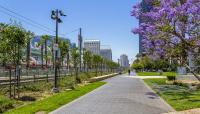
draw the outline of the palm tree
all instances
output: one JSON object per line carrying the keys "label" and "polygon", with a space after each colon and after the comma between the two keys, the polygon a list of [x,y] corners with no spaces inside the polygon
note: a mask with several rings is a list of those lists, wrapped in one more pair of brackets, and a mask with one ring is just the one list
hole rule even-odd
{"label": "palm tree", "polygon": [[100,65],[101,73],[101,77],[103,73],[103,68],[104,58],[102,56],[99,61]]}
{"label": "palm tree", "polygon": [[42,36],[38,45],[39,46],[41,46],[41,56],[42,68],[44,68],[44,64],[43,60],[44,56],[43,58],[44,54],[43,55],[44,49],[45,47],[45,57],[46,63],[45,61],[46,65],[47,68],[47,66],[48,62],[47,64],[48,60],[47,53],[48,49],[47,51],[47,44],[48,46],[47,41],[50,40],[51,37],[48,35],[42,35]]}
{"label": "palm tree", "polygon": [[111,72],[113,72],[113,70],[118,68],[119,66],[119,64],[112,61],[107,61],[107,63],[106,63]]}
{"label": "palm tree", "polygon": [[71,51],[71,55],[72,59],[71,57],[73,65],[75,73],[75,85],[77,83],[81,83],[80,77],[78,75],[78,71],[79,59],[80,55],[78,49],[79,48],[73,48]]}
{"label": "palm tree", "polygon": [[51,42],[52,42],[51,45],[51,51],[52,57],[51,58],[53,69],[54,67],[54,39],[52,39]]}
{"label": "palm tree", "polygon": [[[68,59],[67,62],[69,61],[69,57],[68,57],[69,55],[70,42],[69,41],[61,40],[59,42],[59,48],[61,52],[61,62],[63,66],[63,63],[64,59],[67,55],[67,59]],[[68,63],[67,64],[68,66]]]}
{"label": "palm tree", "polygon": [[101,56],[97,55],[93,55],[93,63],[95,70],[96,76],[97,76],[99,65],[99,64],[101,60]]}
{"label": "palm tree", "polygon": [[85,49],[83,49],[83,58],[84,70],[84,72],[86,68],[87,73],[90,66],[91,66],[92,58],[92,53],[89,51]]}
{"label": "palm tree", "polygon": [[27,70],[29,68],[30,64],[30,50],[31,46],[30,48],[30,42],[33,37],[34,37],[34,33],[33,33],[29,31],[27,33],[26,31],[27,43],[27,54],[26,58],[27,66],[26,64]]}
{"label": "palm tree", "polygon": [[41,63],[43,69],[43,63],[44,65],[43,60],[43,53],[44,49],[43,40],[41,38],[40,41],[38,43],[38,48],[40,45],[41,50],[40,48],[41,52]]}
{"label": "palm tree", "polygon": [[43,35],[42,38],[44,40],[45,54],[45,58],[46,62],[45,60],[46,64],[46,68],[48,64],[48,52],[47,48],[48,44],[47,45],[48,39],[49,41],[51,37],[48,35]]}

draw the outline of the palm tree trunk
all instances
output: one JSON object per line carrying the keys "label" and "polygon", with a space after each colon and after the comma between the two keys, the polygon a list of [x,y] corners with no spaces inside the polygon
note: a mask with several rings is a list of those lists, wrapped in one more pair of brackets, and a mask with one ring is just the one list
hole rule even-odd
{"label": "palm tree trunk", "polygon": [[42,69],[43,67],[43,45],[41,45],[41,59]]}
{"label": "palm tree trunk", "polygon": [[96,64],[95,68],[96,66],[96,78],[97,76],[98,68]]}
{"label": "palm tree trunk", "polygon": [[87,64],[86,69],[87,73],[89,70],[89,65]]}
{"label": "palm tree trunk", "polygon": [[26,57],[27,67],[26,65],[27,69],[28,69],[30,65],[30,38],[29,41],[27,43],[27,59]]}
{"label": "palm tree trunk", "polygon": [[101,77],[103,74],[103,63],[101,63]]}
{"label": "palm tree trunk", "polygon": [[83,65],[83,72],[85,72],[86,64],[85,62]]}
{"label": "palm tree trunk", "polygon": [[47,40],[45,40],[45,57],[46,67],[47,69],[47,63],[48,65],[47,61],[48,63],[47,54]]}
{"label": "palm tree trunk", "polygon": [[70,65],[69,60],[69,51],[67,54],[67,66],[68,72],[70,68],[69,67],[69,63]]}

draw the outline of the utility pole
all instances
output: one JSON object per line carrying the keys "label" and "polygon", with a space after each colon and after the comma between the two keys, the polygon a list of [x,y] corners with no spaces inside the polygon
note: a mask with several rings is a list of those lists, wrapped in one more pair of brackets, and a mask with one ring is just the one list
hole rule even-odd
{"label": "utility pole", "polygon": [[59,64],[58,49],[58,24],[63,22],[62,21],[60,18],[60,16],[66,16],[61,10],[55,9],[57,10],[53,10],[51,15],[51,19],[55,20],[56,22],[56,38],[54,46],[55,54],[55,70],[54,83],[54,87],[52,91],[55,92],[59,92],[57,81],[58,74]]}
{"label": "utility pole", "polygon": [[82,28],[80,28],[79,31],[78,39],[79,45],[79,52],[80,56],[79,60],[80,64],[79,62],[80,67],[79,65],[80,69],[80,72],[82,72],[82,40],[83,42],[82,35]]}

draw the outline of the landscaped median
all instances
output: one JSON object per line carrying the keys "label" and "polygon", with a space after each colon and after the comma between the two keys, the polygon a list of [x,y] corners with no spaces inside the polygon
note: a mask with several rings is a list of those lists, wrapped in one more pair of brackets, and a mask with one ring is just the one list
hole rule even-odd
{"label": "landscaped median", "polygon": [[100,81],[117,75],[119,73],[98,73],[96,76],[96,73],[80,73],[79,76],[82,83],[78,84],[77,84],[74,89],[74,83],[75,79],[74,76],[64,76],[59,79],[58,83],[60,91],[60,93],[54,93],[50,91],[53,87],[53,83],[49,81],[49,82],[44,81],[40,82],[40,81],[27,84],[28,83],[21,84],[20,89],[20,98],[18,99],[9,99],[8,96],[7,92],[9,91],[9,87],[5,85],[5,86],[0,87],[0,113],[13,114],[32,114],[38,112],[43,112],[47,113],[56,109],[61,106],[70,102],[91,91],[104,84],[106,83],[102,82],[98,82]]}
{"label": "landscaped median", "polygon": [[99,81],[107,79],[115,76],[119,74],[120,73],[112,73],[114,74],[103,75],[105,76],[94,77],[89,80],[90,83]]}
{"label": "landscaped median", "polygon": [[187,86],[179,84],[166,84],[166,80],[168,79],[163,79],[164,78],[160,79],[144,79],[145,82],[157,93],[165,100],[175,109],[178,111],[187,110],[189,109],[200,108],[200,89],[195,90],[195,91],[188,88]]}
{"label": "landscaped median", "polygon": [[52,111],[74,100],[75,99],[79,98],[80,96],[84,95],[89,92],[90,92],[95,89],[105,84],[105,82],[96,82],[84,86],[80,86],[78,87],[74,90],[66,91],[59,93],[56,94],[47,98],[35,102],[18,108],[13,110],[11,110],[5,113],[6,114],[34,114],[38,112],[47,113]]}

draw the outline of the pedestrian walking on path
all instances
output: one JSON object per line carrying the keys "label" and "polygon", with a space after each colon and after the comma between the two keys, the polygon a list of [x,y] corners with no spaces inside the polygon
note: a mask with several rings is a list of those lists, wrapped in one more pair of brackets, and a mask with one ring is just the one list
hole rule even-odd
{"label": "pedestrian walking on path", "polygon": [[129,74],[129,77],[131,72],[129,68],[128,70],[128,76]]}

